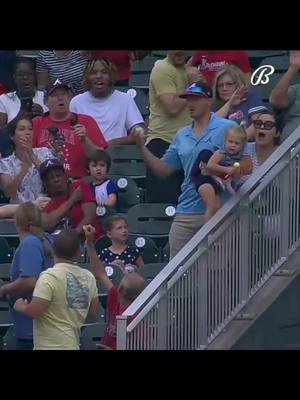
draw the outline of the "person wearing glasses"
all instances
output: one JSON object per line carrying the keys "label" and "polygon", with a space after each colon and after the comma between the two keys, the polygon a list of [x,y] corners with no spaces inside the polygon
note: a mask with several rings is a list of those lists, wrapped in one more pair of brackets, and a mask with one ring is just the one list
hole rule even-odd
{"label": "person wearing glasses", "polygon": [[16,87],[16,91],[0,95],[0,129],[5,127],[18,116],[21,114],[27,113],[33,116],[41,115],[48,110],[48,109],[44,103],[44,93],[36,88],[36,78],[32,62],[28,59],[20,58],[16,63],[14,71],[14,79]]}
{"label": "person wearing glasses", "polygon": [[292,81],[299,75],[300,67],[300,50],[291,50],[290,53],[289,68],[271,92],[269,100],[276,112],[280,112],[279,116],[281,120],[282,132],[281,141],[285,140],[300,124],[300,84],[292,84]]}
{"label": "person wearing glasses", "polygon": [[249,115],[251,114],[253,118],[256,112],[258,113],[266,108],[263,103],[261,98],[255,93],[247,89],[247,84],[245,74],[237,67],[233,65],[227,65],[216,72],[213,88],[213,97],[214,99],[213,108],[218,116],[234,121],[239,125],[244,125],[246,129],[248,140],[254,140],[255,132],[252,125],[252,121]]}
{"label": "person wearing glasses", "polygon": [[[139,146],[145,162],[155,175],[164,177],[169,176],[176,170],[183,170],[184,174],[184,180],[182,186],[182,193],[179,199],[174,218],[169,235],[170,251],[170,260],[175,256],[204,224],[204,216],[206,209],[205,203],[200,195],[195,191],[195,185],[190,176],[191,170],[196,161],[200,151],[207,149],[211,151],[222,148],[224,144],[225,135],[229,128],[238,126],[235,122],[224,118],[220,118],[214,113],[210,112],[212,100],[212,91],[210,87],[203,83],[195,83],[187,88],[179,95],[186,100],[188,110],[192,119],[192,123],[178,130],[169,147],[161,159],[152,154],[145,145],[145,138],[139,132],[135,136],[136,144]],[[240,169],[246,171],[249,166],[247,166],[247,160],[241,160],[240,163],[241,168],[236,170],[232,175],[233,180],[240,178]],[[247,155],[247,148],[244,153]],[[222,200],[226,200],[222,195]]]}
{"label": "person wearing glasses", "polygon": [[[249,116],[253,118],[253,126],[255,133],[255,141],[251,143],[248,143],[248,148],[252,163],[253,166],[252,173],[261,165],[265,162],[270,155],[276,150],[279,145],[280,141],[280,130],[278,120],[275,119],[275,114],[266,109],[260,113],[253,116]],[[247,176],[241,179],[245,180],[250,177]]]}

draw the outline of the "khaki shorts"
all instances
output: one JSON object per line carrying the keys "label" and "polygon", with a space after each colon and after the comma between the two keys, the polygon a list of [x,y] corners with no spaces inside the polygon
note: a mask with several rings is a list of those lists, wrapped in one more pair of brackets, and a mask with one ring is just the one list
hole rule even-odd
{"label": "khaki shorts", "polygon": [[170,230],[169,236],[170,252],[170,260],[177,254],[204,224],[204,214],[176,214]]}

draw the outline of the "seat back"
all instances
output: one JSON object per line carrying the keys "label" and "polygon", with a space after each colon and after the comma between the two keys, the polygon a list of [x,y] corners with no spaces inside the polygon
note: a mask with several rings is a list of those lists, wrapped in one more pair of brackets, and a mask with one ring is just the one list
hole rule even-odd
{"label": "seat back", "polygon": [[167,236],[168,237],[174,214],[175,216],[175,209],[174,205],[170,204],[152,203],[147,203],[143,204],[139,204],[134,206],[129,210],[127,214],[127,218],[129,226],[129,232],[133,234],[139,234],[156,237]]}
{"label": "seat back", "polygon": [[122,146],[117,146],[109,147],[107,151],[109,153],[112,160],[110,171],[109,171],[111,175],[115,175],[128,177],[135,178],[145,178],[146,174],[146,167],[143,160],[141,153],[137,146],[133,145],[124,145]]}
{"label": "seat back", "polygon": [[153,279],[154,279],[157,274],[166,266],[166,263],[153,263],[149,264],[146,264],[142,267],[140,268],[139,273],[146,281],[148,283]]}
{"label": "seat back", "polygon": [[103,323],[95,323],[97,324],[86,325],[88,326],[83,326],[82,331],[80,343],[81,344],[80,349],[83,350],[97,350],[97,345],[101,340],[104,334],[105,328],[105,324]]}
{"label": "seat back", "polygon": [[133,206],[140,203],[141,197],[140,190],[136,183],[133,179],[129,177],[125,177],[122,175],[109,175],[109,179],[115,182],[118,187],[118,199],[116,207],[117,212],[125,213]]}
{"label": "seat back", "polygon": [[13,251],[8,244],[7,240],[3,237],[0,237],[0,264],[5,263],[11,263],[11,262],[13,258]]}

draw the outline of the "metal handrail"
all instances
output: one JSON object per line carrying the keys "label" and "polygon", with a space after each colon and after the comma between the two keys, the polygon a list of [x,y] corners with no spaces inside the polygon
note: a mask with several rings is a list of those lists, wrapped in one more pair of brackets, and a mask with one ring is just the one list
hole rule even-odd
{"label": "metal handrail", "polygon": [[[278,147],[263,165],[255,171],[242,187],[215,215],[209,222],[204,225],[184,247],[149,284],[145,289],[126,310],[122,315],[123,321],[129,318],[134,318],[127,328],[127,333],[131,333],[155,305],[161,300],[165,293],[162,289],[170,290],[189,268],[195,265],[196,260],[201,258],[208,250],[224,231],[224,224],[230,226],[237,219],[239,214],[262,193],[275,178],[285,170],[290,162],[297,156],[297,152],[300,151],[300,126],[286,139],[282,145]],[[227,219],[231,216],[231,220]]]}

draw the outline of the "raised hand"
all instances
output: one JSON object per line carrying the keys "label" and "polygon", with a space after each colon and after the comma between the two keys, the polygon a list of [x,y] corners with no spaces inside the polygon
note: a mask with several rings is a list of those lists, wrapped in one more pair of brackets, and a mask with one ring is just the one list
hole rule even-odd
{"label": "raised hand", "polygon": [[83,231],[85,235],[87,241],[92,241],[92,242],[94,241],[95,229],[92,225],[88,224],[90,225],[83,225]]}
{"label": "raised hand", "polygon": [[235,90],[230,99],[229,102],[231,106],[238,106],[243,102],[247,100],[246,97],[246,92],[247,90],[245,86],[242,86]]}
{"label": "raised hand", "polygon": [[83,125],[81,124],[77,124],[73,126],[74,132],[75,134],[82,142],[85,141],[87,134],[86,127]]}
{"label": "raised hand", "polygon": [[300,70],[300,51],[298,50],[291,50],[290,53],[290,66],[298,71]]}

